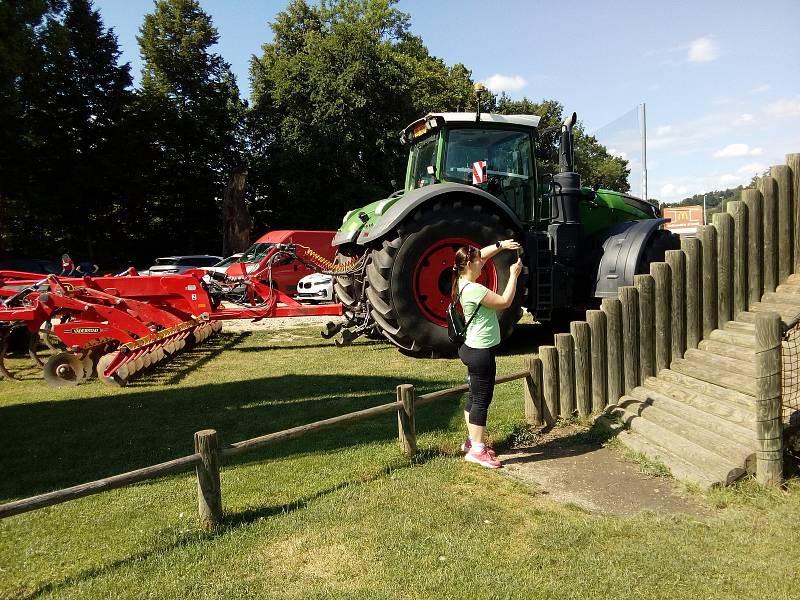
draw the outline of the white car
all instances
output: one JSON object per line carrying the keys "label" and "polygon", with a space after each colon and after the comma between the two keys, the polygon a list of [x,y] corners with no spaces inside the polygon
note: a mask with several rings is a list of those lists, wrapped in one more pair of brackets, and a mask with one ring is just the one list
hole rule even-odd
{"label": "white car", "polygon": [[329,302],[333,301],[333,276],[317,273],[313,273],[301,278],[297,285],[297,291],[296,298],[299,300],[323,302]]}

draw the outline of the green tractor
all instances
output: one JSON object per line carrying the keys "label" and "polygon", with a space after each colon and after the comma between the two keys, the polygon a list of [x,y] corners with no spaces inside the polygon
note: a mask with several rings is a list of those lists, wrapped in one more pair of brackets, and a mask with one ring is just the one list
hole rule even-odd
{"label": "green tractor", "polygon": [[[509,237],[521,242],[524,267],[513,305],[499,316],[503,337],[509,336],[525,308],[539,321],[548,321],[598,303],[597,298],[617,295],[618,286],[631,285],[635,274],[649,272],[649,262],[663,260],[666,249],[679,248],[678,237],[661,228],[666,221],[653,204],[618,192],[581,186],[581,176],[574,171],[572,132],[577,116],[573,113],[560,127],[559,174],[537,173],[537,143],[541,134],[538,116],[478,113],[432,113],[408,126],[401,134],[401,142],[410,145],[405,187],[391,196],[347,213],[333,241],[342,270],[333,283],[337,298],[343,303],[348,322],[335,327],[330,323],[326,338],[342,332],[339,344],[346,344],[362,333],[379,333],[408,354],[434,356],[452,355],[455,350],[447,336],[445,314],[450,298],[453,257],[457,248],[464,245],[485,246]],[[487,263],[479,281],[491,289],[503,291],[515,253],[503,252]]]}

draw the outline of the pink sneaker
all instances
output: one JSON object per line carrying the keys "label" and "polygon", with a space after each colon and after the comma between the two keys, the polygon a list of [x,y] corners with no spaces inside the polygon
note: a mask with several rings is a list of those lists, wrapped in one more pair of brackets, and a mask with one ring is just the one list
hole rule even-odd
{"label": "pink sneaker", "polygon": [[502,463],[498,460],[490,455],[486,447],[479,453],[475,453],[472,449],[465,456],[465,461],[477,464],[487,468],[494,469],[502,467]]}
{"label": "pink sneaker", "polygon": [[[461,447],[461,452],[466,453],[470,451],[472,447],[472,440],[468,437],[467,437]],[[494,458],[496,457],[496,452],[492,449],[486,446],[486,450],[491,457]]]}

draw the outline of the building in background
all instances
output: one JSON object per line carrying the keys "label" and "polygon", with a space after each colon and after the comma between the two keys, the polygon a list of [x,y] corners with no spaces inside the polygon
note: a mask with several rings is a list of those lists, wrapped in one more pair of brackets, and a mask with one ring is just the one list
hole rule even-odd
{"label": "building in background", "polygon": [[670,208],[666,207],[661,209],[663,216],[672,220],[664,226],[674,233],[682,235],[694,235],[698,226],[704,225],[704,215],[703,206],[697,206],[685,206]]}

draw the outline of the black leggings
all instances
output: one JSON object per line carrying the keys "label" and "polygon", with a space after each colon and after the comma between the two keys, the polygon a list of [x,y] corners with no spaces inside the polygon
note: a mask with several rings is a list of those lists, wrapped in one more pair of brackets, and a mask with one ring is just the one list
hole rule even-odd
{"label": "black leggings", "polygon": [[492,400],[496,376],[496,347],[476,349],[463,344],[459,349],[459,356],[463,363],[467,366],[469,383],[469,394],[465,410],[469,413],[469,423],[473,425],[486,426],[488,408]]}

